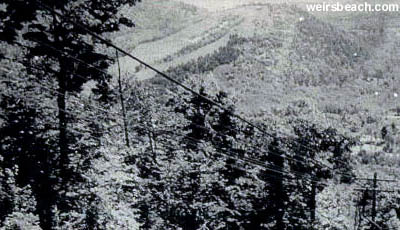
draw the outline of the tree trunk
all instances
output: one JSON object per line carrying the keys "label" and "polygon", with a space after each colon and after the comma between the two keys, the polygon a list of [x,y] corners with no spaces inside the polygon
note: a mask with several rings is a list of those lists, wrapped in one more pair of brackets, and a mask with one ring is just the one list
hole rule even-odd
{"label": "tree trunk", "polygon": [[[69,163],[68,152],[67,126],[66,94],[67,90],[66,84],[68,73],[68,69],[70,65],[66,57],[65,58],[61,52],[59,57],[58,55],[59,73],[57,76],[58,85],[57,94],[58,118],[58,123],[59,135],[58,142],[59,148],[58,167],[62,183],[61,189],[63,188],[68,177],[68,167]],[[64,49],[64,45],[61,39],[62,36],[58,32],[62,30],[59,27],[60,22],[57,21],[57,16],[53,14],[53,26],[54,46],[58,51],[62,52]]]}
{"label": "tree trunk", "polygon": [[281,148],[281,146],[278,139],[276,139],[270,144],[269,148],[270,152],[268,156],[268,160],[273,166],[276,171],[268,172],[271,176],[270,187],[270,199],[273,205],[274,209],[274,219],[276,222],[274,229],[278,230],[285,229],[284,217],[285,211],[285,202],[287,199],[283,182],[283,175],[278,171],[282,171],[284,167],[284,159],[283,157],[284,153]]}
{"label": "tree trunk", "polygon": [[63,63],[61,63],[61,67],[60,74],[58,78],[58,85],[59,85],[57,97],[58,112],[59,140],[59,148],[60,152],[59,161],[59,168],[63,174],[67,172],[68,165],[69,163],[68,154],[68,148],[67,131],[67,127],[66,104],[66,86],[65,77],[66,73],[64,70]]}
{"label": "tree trunk", "polygon": [[314,181],[312,181],[311,195],[310,206],[309,204],[311,211],[311,219],[312,225],[314,225],[316,218],[316,182]]}
{"label": "tree trunk", "polygon": [[[276,177],[275,182],[273,185],[275,189],[274,193],[275,197],[276,207],[277,208],[276,213],[276,228],[274,229],[283,229],[285,228],[283,219],[285,211],[285,206],[284,202],[286,198],[284,189],[283,180],[283,175],[276,173],[273,172],[274,176]],[[277,170],[281,170],[284,166],[284,161],[282,156],[279,156],[276,162],[274,162],[276,166]]]}
{"label": "tree trunk", "polygon": [[124,99],[122,90],[121,73],[120,63],[119,59],[118,50],[116,50],[116,55],[118,67],[118,80],[119,90],[120,100],[122,112],[123,120],[124,130],[126,145],[129,149],[130,145],[128,133],[127,122],[126,112],[124,103]]}

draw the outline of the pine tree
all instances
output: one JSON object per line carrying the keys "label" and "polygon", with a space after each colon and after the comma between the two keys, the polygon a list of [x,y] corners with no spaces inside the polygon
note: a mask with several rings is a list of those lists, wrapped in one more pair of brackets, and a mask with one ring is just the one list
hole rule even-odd
{"label": "pine tree", "polygon": [[[32,164],[41,172],[41,176],[35,176],[25,183],[32,184],[35,196],[38,200],[37,211],[40,217],[40,224],[43,229],[56,229],[55,208],[62,213],[73,209],[73,203],[66,195],[71,186],[78,181],[82,181],[75,165],[78,153],[84,156],[93,145],[82,146],[88,143],[78,143],[78,139],[82,139],[85,135],[71,132],[71,127],[76,119],[70,112],[69,96],[80,92],[84,83],[93,80],[97,82],[97,87],[92,91],[99,96],[96,98],[106,104],[109,99],[108,79],[111,77],[103,71],[111,64],[111,58],[100,49],[99,43],[83,29],[70,22],[77,22],[97,34],[101,34],[118,30],[121,25],[133,26],[132,22],[118,13],[120,8],[126,5],[133,5],[137,0],[101,1],[35,1],[17,1],[3,0],[5,10],[0,12],[0,17],[2,21],[0,40],[11,45],[22,47],[23,55],[20,61],[26,71],[20,73],[19,79],[23,79],[29,84],[35,83],[40,86],[30,90],[40,92],[52,85],[58,88],[52,93],[56,98],[57,121],[58,137],[46,137],[50,141],[42,148],[43,153],[33,153],[30,149],[37,145],[37,136],[46,132],[45,128],[37,132],[33,128],[25,131],[29,134],[21,135],[22,140],[18,143],[13,143],[17,146],[23,143],[30,147],[26,154],[28,159],[33,156],[32,162],[24,163],[20,161],[15,164],[22,164],[21,173],[27,170]],[[91,137],[95,138],[101,135],[102,130],[92,123]],[[43,114],[37,114],[31,113],[31,120],[42,119]],[[22,110],[29,111],[31,107],[27,107]],[[28,75],[36,78],[28,79]],[[1,56],[6,57],[4,51]],[[40,170],[43,166],[47,170]],[[47,187],[34,187],[39,185]],[[20,100],[18,94],[16,100]],[[51,140],[57,140],[54,144]],[[38,103],[41,98],[37,97]]]}

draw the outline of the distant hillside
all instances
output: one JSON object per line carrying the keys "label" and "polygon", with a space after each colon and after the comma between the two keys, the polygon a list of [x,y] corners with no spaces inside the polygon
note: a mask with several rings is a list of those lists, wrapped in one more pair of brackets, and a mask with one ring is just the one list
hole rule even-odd
{"label": "distant hillside", "polygon": [[[239,111],[249,117],[261,120],[269,120],[286,128],[291,119],[302,118],[324,125],[336,127],[355,136],[375,132],[391,121],[387,121],[399,107],[394,96],[400,85],[398,78],[400,55],[400,43],[396,40],[400,33],[395,27],[400,21],[400,16],[392,14],[356,13],[352,14],[311,14],[294,5],[276,4],[248,4],[244,6],[216,12],[207,12],[175,1],[165,1],[159,4],[171,11],[154,21],[142,17],[149,12],[159,12],[156,3],[142,3],[143,15],[137,21],[149,26],[154,32],[152,38],[139,36],[142,27],[138,26],[133,38],[138,34],[137,45],[131,52],[178,80],[187,82],[194,81],[201,82],[212,88],[213,91],[223,90],[236,99]],[[175,87],[150,70],[143,68],[129,58],[121,58],[122,72],[133,79],[148,79],[150,84],[160,86],[163,91],[167,85],[171,91]],[[177,24],[170,23],[167,31],[161,32],[158,26],[162,22],[161,17]],[[129,32],[119,35],[122,40],[129,37]]]}
{"label": "distant hillside", "polygon": [[[358,126],[368,117],[362,114],[366,111],[375,116],[394,107],[386,102],[387,107],[378,106],[384,98],[375,97],[375,91],[382,91],[383,86],[371,85],[370,81],[378,76],[373,73],[377,67],[366,65],[370,60],[374,60],[385,39],[389,36],[385,30],[386,23],[383,16],[371,15],[356,15],[353,21],[346,22],[352,26],[339,26],[311,15],[295,7],[288,7],[284,5],[267,5],[258,6],[249,6],[229,12],[240,15],[244,20],[230,34],[227,44],[218,48],[213,52],[164,69],[172,77],[182,80],[189,78],[201,79],[216,87],[215,90],[223,90],[236,97],[241,111],[249,116],[259,119],[270,119],[274,117],[284,125],[289,120],[295,116],[322,122],[327,126],[332,125],[349,128]],[[150,81],[154,84],[168,84],[168,82],[157,77]],[[369,79],[364,73],[372,71]],[[252,33],[243,33],[245,29],[249,30],[252,29]],[[184,57],[190,57],[190,53],[185,53]],[[342,121],[344,113],[346,121]],[[396,45],[391,43],[385,45]]]}

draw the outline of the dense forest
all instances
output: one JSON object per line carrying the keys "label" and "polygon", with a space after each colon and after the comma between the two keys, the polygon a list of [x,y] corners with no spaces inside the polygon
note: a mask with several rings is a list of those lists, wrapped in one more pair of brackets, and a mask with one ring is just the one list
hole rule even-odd
{"label": "dense forest", "polygon": [[[256,44],[264,49],[280,45],[274,42],[232,35],[224,46],[211,53],[162,72],[149,81],[132,80],[135,76],[122,76],[121,71],[114,73],[109,71],[110,66],[117,65],[120,56],[130,57],[112,44],[112,34],[122,30],[135,29],[135,20],[122,13],[128,9],[134,11],[142,2],[135,0],[85,0],[59,1],[33,0],[27,1],[3,0],[0,6],[0,229],[8,230],[99,229],[205,230],[230,229],[300,230],[321,229],[353,229],[347,213],[329,213],[337,206],[343,205],[334,197],[337,192],[346,192],[346,186],[357,185],[365,179],[370,190],[362,190],[359,197],[347,201],[353,216],[358,218],[358,229],[399,229],[400,191],[377,194],[377,178],[359,178],[355,171],[356,160],[351,155],[352,150],[361,141],[333,127],[327,127],[297,116],[295,110],[306,107],[301,101],[286,111],[288,126],[284,129],[272,119],[257,119],[244,115],[238,107],[236,96],[214,86],[199,75],[210,73],[222,65],[236,66],[243,60],[245,47]],[[390,131],[382,129],[381,134],[384,140]],[[355,63],[342,63],[349,66]]]}

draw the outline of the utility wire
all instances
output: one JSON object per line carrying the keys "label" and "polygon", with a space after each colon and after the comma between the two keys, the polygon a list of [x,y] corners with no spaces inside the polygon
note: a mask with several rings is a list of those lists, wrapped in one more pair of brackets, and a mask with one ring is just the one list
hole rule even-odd
{"label": "utility wire", "polygon": [[[313,182],[322,183],[319,178],[307,173],[303,173],[293,170],[289,172],[284,170],[284,168],[280,167],[275,167],[274,169],[276,173],[281,173],[293,174],[298,175],[298,178],[301,179],[305,178],[311,180],[314,178]],[[252,158],[239,155],[236,152],[230,151],[224,148],[220,148],[213,146],[216,150],[221,150],[221,152],[226,152],[231,153],[242,159],[239,159],[247,162],[253,164],[255,164],[261,167],[267,167],[268,169],[268,164],[265,163],[267,162],[260,161]],[[184,138],[191,143],[198,144],[204,143],[200,140],[185,136]],[[165,134],[172,136],[172,135],[176,135],[176,132],[172,131],[167,131],[162,133]],[[140,127],[151,133],[156,132],[147,128],[143,128],[142,126]],[[266,153],[274,153],[270,151]],[[307,174],[310,177],[306,177]],[[222,153],[218,153],[216,154],[220,154]]]}
{"label": "utility wire", "polygon": [[[309,182],[313,182],[327,186],[327,184],[322,182],[319,180],[320,178],[313,177],[312,175],[295,171],[294,170],[289,172],[280,167],[271,168],[264,162],[259,161],[251,158],[240,156],[235,152],[228,150],[224,148],[213,146],[214,150],[219,150],[216,154],[223,156],[225,156],[232,159],[241,161],[245,163],[251,164],[251,165],[260,167],[265,170],[274,172],[282,175],[283,178],[286,175],[291,176],[293,173],[295,177],[289,178],[287,179],[305,179],[311,181]],[[203,144],[205,143],[200,140],[199,140],[189,137],[182,136],[184,140],[185,139],[191,143],[196,144]],[[174,135],[176,133],[172,132],[164,132],[164,134],[170,135]],[[147,129],[149,128],[143,128],[149,132],[153,132],[154,131]]]}
{"label": "utility wire", "polygon": [[[80,117],[78,117],[78,114],[75,114],[70,111],[69,111],[62,109],[58,109],[60,108],[56,109],[64,112],[69,115],[75,119],[88,122],[89,123],[93,123],[94,121],[93,119],[89,119]],[[45,90],[58,94],[58,92],[42,85],[38,85],[36,86],[44,90]],[[79,102],[74,101],[74,102],[79,103]],[[12,79],[15,80],[17,79]]]}
{"label": "utility wire", "polygon": [[[266,150],[262,152],[269,153],[276,156],[281,157],[290,161],[294,161],[294,162],[307,165],[310,162],[307,162],[307,160],[310,161],[315,164],[318,168],[323,169],[323,167],[318,164],[319,162],[314,159],[306,159],[301,156],[295,156],[300,158],[301,159],[297,159],[293,157],[286,154],[287,155],[281,155],[277,153]],[[207,131],[213,131],[223,136],[231,138],[232,137],[222,133],[215,130],[211,130],[208,128],[207,127],[195,124],[194,126],[200,129]],[[351,177],[353,178],[353,175],[345,173],[336,172],[335,174],[340,175]],[[175,92],[171,92],[178,98],[182,97]],[[235,132],[236,130],[232,129],[234,128],[226,128],[230,131],[234,131]],[[235,137],[235,140],[242,144],[244,143],[243,142],[239,142]],[[333,171],[336,169],[329,168]],[[245,145],[247,144],[245,143],[243,144]],[[253,149],[255,148],[253,147],[252,147]]]}
{"label": "utility wire", "polygon": [[[63,56],[71,59],[75,61],[85,65],[91,68],[96,70],[100,73],[107,75],[109,75],[108,73],[101,69],[89,63],[88,63],[81,59],[73,56],[64,52],[58,48],[57,48],[53,45],[51,45],[47,43],[45,43],[34,38],[32,38],[32,40],[55,51],[57,52]],[[73,75],[88,81],[92,79],[90,79],[79,74],[74,73]],[[15,42],[16,45],[23,47],[27,49],[31,49],[32,47],[25,45],[22,44],[18,42]],[[58,72],[50,68],[42,71],[50,71],[54,73],[58,73]],[[18,28],[8,25],[6,27],[16,29]]]}
{"label": "utility wire", "polygon": [[[224,152],[224,151],[236,154],[233,152],[222,148],[214,147],[217,150],[222,150],[216,154],[223,155],[224,155],[235,160],[239,160],[244,162],[247,163],[261,167],[266,170],[270,171],[284,175],[289,175],[293,173],[298,175],[302,177],[294,178],[286,178],[289,179],[309,179],[310,181],[310,178],[306,177],[302,173],[293,171],[289,172],[282,170],[272,168],[268,167],[265,163],[248,157],[241,157],[245,159],[236,158],[225,153]],[[60,109],[67,114],[72,115],[73,115],[74,118],[88,122],[93,122],[93,120],[86,119],[84,118],[80,118],[73,114],[69,111],[64,110]],[[56,94],[60,93],[48,87],[43,86],[43,85],[39,83],[38,87]],[[195,143],[198,144],[202,142],[200,141],[190,137],[185,137],[185,139],[188,139],[191,143]],[[71,129],[67,129],[67,131],[75,133],[81,135],[81,133],[74,131],[76,130]],[[99,110],[100,108],[91,105],[87,105],[90,106],[94,109]],[[143,127],[141,127],[147,130],[148,132],[152,132],[148,129]],[[32,67],[42,71],[44,70],[40,69],[39,69],[35,67]],[[319,180],[318,183],[322,183]],[[74,101],[78,104],[79,102]],[[101,109],[100,111],[105,111]]]}
{"label": "utility wire", "polygon": [[[57,52],[61,54],[62,56],[73,59],[73,60],[85,65],[86,65],[94,69],[103,74],[108,75],[109,75],[108,73],[91,64],[84,61],[83,60],[66,53],[59,49],[58,49],[54,46],[43,42],[36,39],[32,38],[32,40],[51,49],[52,49]],[[80,77],[84,80],[91,80],[87,78],[80,75],[75,75],[79,77]]]}
{"label": "utility wire", "polygon": [[[77,116],[80,114],[74,114],[70,111],[58,108],[57,110],[62,111],[75,119],[83,121],[90,123],[93,123],[94,120],[92,119],[88,119]],[[39,83],[36,86],[42,89],[56,94],[57,95],[61,94],[57,91],[48,86],[46,87],[43,83]],[[89,104],[87,104],[83,106],[88,106],[98,111],[106,112],[110,112]],[[80,135],[82,134],[72,129],[66,128],[67,131],[70,132]],[[73,100],[69,99],[72,101],[78,104],[82,104],[80,102]],[[17,82],[20,80],[13,78],[11,79]],[[36,67],[33,68],[36,68],[37,70],[41,70]],[[13,59],[5,58],[11,60]]]}
{"label": "utility wire", "polygon": [[[52,69],[46,69],[40,68],[36,66],[35,66],[24,67],[34,69],[40,71],[49,71],[55,74],[59,73],[58,72]],[[99,107],[96,107],[96,109],[103,112],[108,114],[109,113],[114,113],[112,112]],[[51,91],[57,95],[61,95],[60,94],[57,90],[53,89],[51,89],[52,88],[47,85],[47,87],[49,87],[47,90]],[[84,77],[80,75],[74,74],[75,76],[79,76],[83,79],[88,80],[90,79]],[[11,61],[19,61],[16,59],[8,58],[4,58]],[[39,84],[38,87],[44,87],[39,85],[44,85],[44,83],[37,83]],[[86,105],[93,107],[92,105],[88,104]],[[74,102],[79,103],[79,102],[74,101]],[[113,114],[117,114],[119,113],[115,113]]]}
{"label": "utility wire", "polygon": [[[71,56],[72,55],[64,54],[60,50],[51,45],[45,44],[41,42],[39,42],[43,45],[45,45],[57,51],[61,54],[80,62],[80,63],[88,65],[88,66],[96,69],[100,72],[107,74],[103,71],[95,67],[90,64]],[[279,154],[270,151],[266,151],[266,153],[270,153],[274,155],[298,162],[298,163],[303,163],[307,164],[307,162],[301,161],[296,159],[289,156],[283,156]],[[105,110],[98,107],[97,107],[93,109],[96,109],[107,113],[111,112]],[[47,70],[37,68],[37,67],[30,66],[30,68],[33,68],[40,71],[45,71]],[[45,88],[57,94],[59,94],[58,92],[49,88]],[[247,158],[248,161],[252,161],[254,162],[258,160],[256,160],[249,158]],[[298,172],[293,172],[296,174],[300,175],[303,177],[305,176]],[[52,73],[57,73],[57,71],[51,69],[50,71],[54,72]],[[78,119],[84,120],[88,122],[92,122],[91,121],[80,118]],[[258,161],[257,164],[265,164],[262,162]],[[83,79],[88,80],[90,80],[89,79],[82,76]],[[205,127],[201,127],[201,128],[205,129],[210,130]],[[227,135],[216,132],[222,135],[227,136]],[[71,114],[69,112],[65,111],[63,111],[69,114]],[[42,88],[44,87],[42,86],[38,86]],[[316,182],[320,183],[320,180]],[[94,106],[90,105],[88,105],[92,107]],[[230,130],[232,130],[231,127]],[[78,103],[80,102],[75,102]]]}
{"label": "utility wire", "polygon": [[[67,54],[63,53],[62,51],[51,45],[47,44],[46,44],[35,39],[34,39],[35,41],[52,49],[58,52],[62,55],[66,56],[73,59],[74,60],[87,65],[90,67],[94,68],[100,72],[107,74],[107,73],[84,61]],[[284,157],[285,158],[290,159],[299,163],[306,164],[307,164],[307,162],[301,161],[293,158],[289,156],[284,156],[268,151],[266,152],[276,155],[280,157]],[[40,69],[36,67],[36,68],[31,66],[31,67],[40,71],[45,71],[47,70]],[[110,112],[100,108],[96,108],[107,113]],[[59,94],[58,92],[54,90],[48,89],[48,90],[52,91],[57,94]],[[89,80],[89,79],[82,76],[81,77],[82,79]],[[57,73],[57,71],[50,69],[53,73]],[[42,87],[43,89],[43,85],[38,87]],[[65,110],[64,112],[66,112]]]}
{"label": "utility wire", "polygon": [[[113,48],[129,57],[146,67],[158,74],[164,78],[179,86],[197,96],[201,98],[211,104],[227,112],[232,116],[253,127],[257,129],[267,135],[267,136],[274,137],[274,135],[268,132],[263,128],[234,113],[228,109],[213,100],[198,93],[192,89],[169,76],[161,71],[150,65],[121,48],[117,46],[111,42],[95,33],[83,25],[74,21],[60,13],[56,11],[40,1],[36,0],[39,6],[62,18],[66,21],[73,24],[78,27],[82,29],[92,36],[108,46],[113,47]],[[303,144],[299,143],[303,147],[311,151],[315,151],[313,149]],[[334,170],[334,169],[326,165],[323,166],[330,168],[328,169]],[[284,133],[280,133],[286,136],[291,136]],[[321,162],[316,162],[317,165],[322,164]]]}
{"label": "utility wire", "polygon": [[[251,165],[260,167],[268,171],[272,171],[279,174],[283,175],[283,178],[285,174],[289,175],[293,174],[298,175],[298,176],[294,178],[287,178],[290,179],[307,179],[311,181],[313,181],[311,177],[306,177],[307,173],[302,173],[294,171],[289,172],[284,170],[281,167],[271,168],[264,162],[259,161],[249,158],[237,155],[238,154],[237,153],[227,149],[214,146],[212,147],[216,150],[220,150],[222,152],[217,152],[216,154],[223,156],[225,156],[232,159],[241,161],[245,163],[251,164]],[[194,144],[203,144],[205,143],[200,140],[189,137],[181,136],[187,141]],[[163,132],[163,134],[171,135],[175,135],[177,133],[173,132]],[[140,127],[149,132],[153,132],[155,131],[149,129],[142,126]],[[318,180],[320,178],[316,178],[314,182],[322,184],[322,182]],[[231,153],[232,155],[227,154],[227,153]],[[233,157],[237,156],[237,158]]]}
{"label": "utility wire", "polygon": [[[37,1],[40,6],[46,9],[63,18],[73,24],[83,29],[91,35],[107,45],[112,47],[124,54],[132,58],[148,68],[154,71],[158,74],[170,81],[178,85],[184,89],[198,96],[209,103],[225,111],[230,115],[255,128],[267,135],[267,136],[274,137],[274,135],[268,132],[263,128],[247,120],[227,109],[223,106],[216,102],[196,92],[192,89],[186,86],[153,67],[143,61],[120,48],[93,32],[88,29],[84,26],[66,18],[65,16],[55,11],[49,7],[39,1]],[[50,48],[57,50],[61,54],[68,57],[73,59],[81,63],[86,64],[95,69],[107,75],[107,73],[90,64],[83,61],[70,55],[64,53],[53,46],[44,43],[35,39],[32,39],[37,42]],[[314,151],[311,148],[300,143],[304,147],[312,151]],[[320,167],[321,162],[316,162],[315,160],[315,164]],[[331,168],[331,167],[324,165],[332,170],[335,170]],[[312,161],[314,159],[309,159]]]}
{"label": "utility wire", "polygon": [[[163,77],[172,82],[178,85],[184,89],[200,97],[209,103],[222,109],[232,116],[253,127],[257,129],[270,137],[274,137],[274,135],[269,133],[263,128],[247,120],[227,109],[223,106],[216,102],[196,92],[192,89],[186,86],[153,67],[140,59],[134,56],[105,39],[88,29],[83,25],[75,22],[56,11],[44,4],[39,1],[36,2],[43,8],[48,10],[57,15],[61,17],[65,20],[83,29],[91,35],[99,40],[105,44],[114,48],[124,54],[130,57],[146,67],[152,70]],[[61,54],[73,59],[81,63],[87,64],[103,73],[108,74],[102,70],[101,70],[96,67],[81,60],[65,53],[57,49],[53,46],[49,45],[35,39],[32,40],[36,40],[35,41],[52,49],[54,49],[61,53]],[[319,162],[314,162],[317,166],[322,167],[322,166],[318,165],[323,163]],[[312,149],[300,143],[304,147],[312,151]],[[323,165],[329,169],[334,170],[334,169],[326,165]],[[314,159],[309,159],[312,161]],[[284,135],[288,136],[287,134]]]}
{"label": "utility wire", "polygon": [[[167,75],[137,58],[113,44],[100,36],[94,33],[81,24],[76,23],[69,19],[66,20],[80,27],[96,38],[98,39],[107,45],[112,47],[130,57],[159,74],[163,77],[169,80],[195,95],[198,96],[209,103],[225,111],[230,115],[253,127],[257,129],[268,136],[273,137],[275,136],[268,132],[263,128],[249,121],[234,113],[218,103],[198,93],[192,89],[175,80]],[[40,41],[36,39],[32,39],[36,42],[47,47],[56,51],[62,55],[72,59],[78,62],[86,65],[104,74],[109,75],[106,72],[89,63],[65,53],[52,45],[47,44]],[[50,11],[65,19],[63,15],[59,13],[39,2],[39,6],[40,5]],[[319,168],[325,168],[319,164],[323,162],[318,162],[313,159],[308,159],[311,161]],[[285,158],[299,162],[301,161],[286,155]],[[311,148],[300,143],[298,143],[310,150],[313,151]],[[331,166],[323,165],[333,171],[334,170]],[[85,80],[89,80],[89,79],[78,75],[76,76],[80,77]],[[301,162],[306,164],[308,162]],[[353,176],[348,174],[347,176]]]}
{"label": "utility wire", "polygon": [[[299,176],[295,178],[286,178],[289,179],[306,179],[311,181],[314,182],[322,184],[322,182],[318,180],[320,178],[316,178],[311,175],[310,176],[312,177],[308,177],[304,176],[308,173],[302,173],[294,171],[288,172],[283,170],[279,170],[279,168],[270,168],[264,163],[266,162],[259,161],[248,157],[240,156],[237,158],[228,155],[223,153],[218,153],[216,154],[228,156],[233,159],[238,160],[262,167],[264,169],[268,171],[272,171],[283,175],[288,174],[286,175],[294,174]],[[75,115],[68,111],[67,111],[60,109],[62,111],[66,113],[66,114],[73,115],[74,118],[85,121],[90,123],[94,121],[83,118],[79,118]],[[60,93],[55,90],[54,90],[49,87],[45,87],[39,83],[38,87],[39,87],[45,90],[50,91],[56,94]],[[105,112],[109,112],[111,111],[106,111],[98,107],[93,106],[89,104],[88,106],[92,107],[93,109],[98,110]],[[190,140],[193,144],[194,142],[195,140],[197,144],[202,142],[201,141],[188,137],[185,138]],[[77,134],[82,134],[72,129],[67,129],[67,131]],[[266,152],[280,156],[279,154],[269,151]],[[227,151],[226,149],[218,148],[214,147],[218,150]],[[38,70],[45,71],[42,69],[40,69],[36,67],[31,67]],[[232,151],[228,151],[229,153],[233,153]],[[310,179],[314,177],[314,180]],[[74,101],[76,103],[80,103],[75,101]],[[238,158],[242,157],[243,159]],[[147,129],[147,131],[151,131]],[[223,135],[225,134],[220,134]]]}

